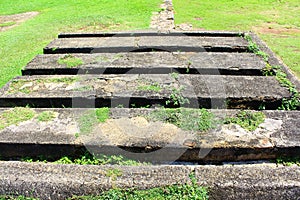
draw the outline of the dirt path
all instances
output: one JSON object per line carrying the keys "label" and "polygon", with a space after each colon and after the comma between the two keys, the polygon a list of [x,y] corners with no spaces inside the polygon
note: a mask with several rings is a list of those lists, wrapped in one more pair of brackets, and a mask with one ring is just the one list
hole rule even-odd
{"label": "dirt path", "polygon": [[27,12],[25,13],[18,14],[12,15],[8,15],[0,16],[0,33],[1,31],[5,31],[9,29],[10,29],[19,25],[23,22],[36,16],[40,13],[38,12]]}

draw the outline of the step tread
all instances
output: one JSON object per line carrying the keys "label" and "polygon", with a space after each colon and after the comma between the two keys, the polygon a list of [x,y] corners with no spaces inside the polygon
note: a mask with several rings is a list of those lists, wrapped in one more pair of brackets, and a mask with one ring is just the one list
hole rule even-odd
{"label": "step tread", "polygon": [[[122,69],[127,69],[126,73],[136,73],[140,72],[149,73],[170,72],[171,70],[182,69],[187,73],[190,72],[186,70],[196,69],[200,74],[205,73],[205,70],[211,70],[211,73],[218,74],[218,70],[225,70],[232,71],[232,73],[236,73],[241,70],[256,71],[260,71],[265,68],[265,63],[263,59],[255,54],[245,53],[228,53],[206,52],[197,53],[193,52],[172,52],[174,53],[166,52],[144,52],[142,53],[113,53],[91,54],[51,54],[39,55],[32,60],[25,68],[23,71],[29,71],[34,74],[34,71],[52,69],[54,70],[65,69],[70,71],[76,69],[81,69],[77,73],[100,73],[98,74],[104,73],[110,68],[114,68],[116,72]],[[59,60],[67,59],[69,57],[80,60],[84,63],[77,66],[71,67],[64,64],[58,64]]]}
{"label": "step tread", "polygon": [[[179,77],[172,77],[172,74],[163,75],[151,74],[153,75],[143,74],[127,74],[123,75],[91,75],[69,76],[64,75],[44,76],[28,76],[15,78],[2,88],[1,94],[1,98],[36,98],[40,97],[44,98],[51,97],[77,97],[75,96],[89,97],[92,93],[96,97],[153,97],[160,98],[167,97],[172,93],[172,89],[180,90],[180,86],[183,86],[182,92],[183,96],[191,98],[196,96],[203,98],[274,98],[274,99],[287,97],[291,96],[287,89],[279,84],[275,77],[253,76],[237,76],[215,75],[175,75]],[[141,86],[158,85],[161,91],[151,91],[151,89],[139,89]]]}
{"label": "step tread", "polygon": [[[147,116],[157,110],[149,109],[132,109],[118,108],[110,109],[110,118],[103,123],[97,122],[89,126],[95,127],[86,132],[82,128],[81,120],[88,118],[96,117],[93,109],[49,109],[32,109],[35,114],[33,118],[17,125],[12,125],[0,130],[0,146],[2,146],[2,156],[9,154],[16,156],[15,154],[38,154],[39,152],[33,151],[17,150],[11,151],[6,145],[10,145],[28,146],[36,144],[42,149],[50,145],[84,146],[97,152],[112,154],[119,154],[127,148],[147,150],[150,152],[160,152],[163,156],[153,154],[153,160],[166,160],[175,156],[182,157],[183,160],[199,160],[204,159],[212,161],[239,160],[264,159],[269,159],[284,153],[289,154],[299,152],[300,142],[299,128],[300,124],[298,119],[300,115],[300,111],[264,111],[266,118],[264,123],[254,131],[248,131],[236,125],[220,125],[213,129],[208,131],[193,131],[183,130],[171,124],[157,121],[147,120]],[[218,120],[234,115],[239,111],[235,110],[210,110]],[[39,121],[37,116],[41,113],[46,111],[50,111],[54,113],[54,117],[50,120],[46,122]],[[208,149],[213,150],[204,158],[199,156],[199,149]],[[7,112],[8,109],[0,109],[0,113]],[[128,156],[132,155],[129,149]],[[280,148],[285,151],[279,151]]]}
{"label": "step tread", "polygon": [[114,52],[128,52],[140,50],[151,49],[157,49],[163,51],[198,51],[202,52],[212,48],[228,48],[238,50],[240,49],[247,50],[248,42],[241,37],[203,37],[181,36],[174,37],[172,36],[155,37],[149,36],[140,36],[138,37],[100,37],[78,38],[60,38],[53,41],[48,45],[44,49],[44,53],[63,53],[67,52],[76,53],[91,53]]}

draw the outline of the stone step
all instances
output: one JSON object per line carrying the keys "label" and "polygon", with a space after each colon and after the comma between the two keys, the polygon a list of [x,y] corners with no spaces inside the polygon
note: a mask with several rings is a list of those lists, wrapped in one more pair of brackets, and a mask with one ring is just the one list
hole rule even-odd
{"label": "stone step", "polygon": [[68,74],[76,75],[77,74],[166,74],[174,72],[191,74],[240,75],[262,75],[262,69],[264,69],[266,65],[263,59],[255,54],[247,53],[230,53],[208,52],[194,53],[196,52],[150,52],[134,53],[118,53],[84,54],[51,54],[39,55],[32,60],[25,68],[22,72],[25,75]]}
{"label": "stone step", "polygon": [[[161,109],[130,109],[120,108],[95,110],[91,109],[48,109],[14,108],[14,109],[0,109],[1,122],[0,139],[1,159],[9,159],[23,157],[34,157],[42,156],[53,159],[65,156],[75,156],[85,151],[95,154],[116,155],[121,155],[132,159],[156,163],[193,162],[218,163],[222,162],[273,159],[284,156],[298,156],[300,152],[300,132],[299,111],[263,111],[266,117],[263,122],[254,130],[249,131],[236,124],[225,124],[221,122],[224,118],[234,116],[240,111],[234,110],[217,110],[203,111],[201,115],[209,115],[209,118],[202,118],[202,122],[209,120],[212,125],[210,129],[201,129],[196,126],[192,129],[185,125],[179,126],[166,122],[167,118],[154,118],[162,115],[169,110]],[[17,123],[4,124],[6,118],[15,115],[21,115],[25,112],[29,117]],[[189,118],[198,116],[199,109],[185,109],[173,115],[182,114]],[[101,123],[98,119],[102,119]]]}
{"label": "stone step", "polygon": [[163,36],[139,36],[121,37],[117,36],[109,37],[88,37],[66,38],[59,38],[53,41],[43,49],[45,54],[70,53],[108,53],[131,52],[165,51],[170,52],[185,51],[200,52],[204,52],[208,51],[213,52],[248,52],[248,43],[243,37],[215,37],[209,36],[205,37],[201,36],[197,37],[193,36],[173,36],[165,35]]}
{"label": "stone step", "polygon": [[60,75],[48,76],[27,76],[15,78],[0,90],[0,106],[4,107],[21,106],[29,105],[35,107],[117,107],[119,106],[130,107],[153,106],[158,105],[170,107],[177,107],[181,106],[199,108],[250,108],[257,109],[263,106],[267,109],[277,109],[281,104],[283,98],[290,98],[290,94],[287,89],[279,84],[275,77],[253,76],[200,75],[187,75],[169,74],[165,75],[151,74],[128,74],[124,75],[91,75],[69,76]]}
{"label": "stone step", "polygon": [[[250,199],[275,199],[279,200],[296,199],[300,196],[300,166],[285,166],[273,164],[233,165],[229,165],[217,166],[213,165],[203,166],[141,166],[102,166],[80,165],[61,165],[44,163],[4,162],[0,162],[0,172],[3,176],[0,182],[0,194],[30,195],[42,199],[65,199],[74,197],[75,196],[98,195],[103,191],[113,188],[132,189],[146,189],[177,184],[190,183],[190,175],[194,173],[198,184],[209,188],[209,199],[223,200]],[[121,172],[121,175],[114,178],[107,175],[109,171],[114,171]]]}
{"label": "stone step", "polygon": [[131,31],[129,32],[98,32],[87,33],[60,33],[57,38],[77,38],[84,37],[82,38],[91,37],[130,37],[134,36],[138,37],[143,36],[159,36],[157,37],[166,36],[184,36],[205,37],[238,37],[243,36],[246,34],[242,32],[226,31],[182,31],[184,32],[178,31],[166,33],[161,32],[145,31]]}

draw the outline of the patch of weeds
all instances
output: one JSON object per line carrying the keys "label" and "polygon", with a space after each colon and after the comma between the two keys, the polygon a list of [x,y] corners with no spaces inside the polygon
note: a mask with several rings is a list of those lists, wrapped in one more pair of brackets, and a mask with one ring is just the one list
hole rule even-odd
{"label": "patch of weeds", "polygon": [[115,165],[132,166],[136,166],[149,165],[149,163],[136,161],[134,160],[127,159],[120,155],[111,155],[113,156],[99,155],[95,156],[87,153],[86,154],[78,158],[67,157],[63,157],[60,159],[56,161],[54,161],[54,163],[59,164],[68,164],[87,165]]}
{"label": "patch of weeds", "polygon": [[288,166],[295,165],[300,166],[300,157],[280,157],[276,159],[276,163],[279,164],[283,164],[284,166]]}
{"label": "patch of weeds", "polygon": [[12,26],[16,24],[16,22],[11,21],[9,22],[2,23],[1,22],[0,27],[5,27]]}
{"label": "patch of weeds", "polygon": [[0,130],[1,130],[12,125],[17,125],[22,122],[27,121],[31,119],[35,116],[35,111],[27,107],[15,107],[15,108],[2,112],[0,116]]}
{"label": "patch of weeds", "polygon": [[86,199],[97,200],[108,199],[115,200],[119,199],[138,200],[142,200],[149,199],[154,200],[159,199],[157,200],[170,199],[178,199],[187,200],[191,199],[200,200],[207,200],[209,197],[207,188],[199,186],[195,177],[194,174],[190,174],[191,184],[185,183],[186,184],[165,186],[146,190],[126,189],[121,189],[117,188],[111,189],[108,191],[104,192],[99,196],[72,197],[71,200],[88,200]]}
{"label": "patch of weeds", "polygon": [[154,83],[150,83],[146,82],[148,83],[140,83],[140,84],[137,89],[143,91],[149,91],[160,92],[162,89],[159,83],[155,82]]}
{"label": "patch of weeds", "polygon": [[252,52],[259,56],[261,56],[264,60],[265,61],[267,62],[269,58],[269,55],[266,53],[260,50],[259,46],[254,42],[253,41],[250,35],[246,34],[244,35],[244,39],[248,41],[248,51]]}
{"label": "patch of weeds", "polygon": [[254,131],[260,124],[264,122],[265,118],[265,117],[264,113],[260,112],[242,111],[241,111],[237,113],[235,117],[229,117],[225,118],[224,123],[224,124],[228,124],[232,123],[240,125],[243,128],[250,131]]}
{"label": "patch of weeds", "polygon": [[109,108],[98,108],[94,110],[90,110],[83,114],[79,119],[79,124],[80,132],[86,134],[91,132],[96,124],[105,122],[109,117]]}
{"label": "patch of weeds", "polygon": [[280,66],[272,66],[268,64],[267,64],[264,70],[263,69],[263,74],[267,76],[274,75],[276,76],[276,78],[280,84],[284,87],[288,88],[289,92],[292,94],[291,98],[287,99],[283,99],[282,104],[278,109],[283,110],[296,110],[300,108],[300,95],[296,88],[296,87],[287,77],[286,73],[282,70]]}
{"label": "patch of weeds", "polygon": [[122,176],[122,173],[123,175],[122,171],[119,169],[109,169],[107,170],[105,175],[108,177],[110,177],[114,182],[117,178],[118,177]]}
{"label": "patch of weeds", "polygon": [[109,117],[109,115],[110,109],[106,107],[102,108],[97,108],[96,111],[96,116],[98,121],[101,122],[105,122]]}
{"label": "patch of weeds", "polygon": [[61,65],[65,65],[68,67],[66,68],[71,68],[76,67],[85,63],[83,61],[81,58],[78,58],[70,54],[68,54],[63,57],[58,59],[57,63]]}
{"label": "patch of weeds", "polygon": [[38,120],[38,121],[42,122],[46,122],[51,121],[55,118],[56,114],[55,112],[51,111],[44,111],[40,113],[37,118]]}
{"label": "patch of weeds", "polygon": [[215,118],[214,114],[210,112],[206,109],[197,109],[179,108],[173,109],[175,108],[159,108],[161,109],[157,109],[152,112],[147,116],[145,116],[148,120],[153,121],[160,121],[173,124],[180,128],[184,130],[199,131],[206,131],[215,128],[218,122]]}
{"label": "patch of weeds", "polygon": [[77,77],[65,77],[63,78],[50,78],[44,79],[26,80],[12,80],[12,81],[9,88],[8,93],[15,93],[20,92],[26,94],[32,93],[34,86],[44,83],[60,83],[71,84],[79,80],[79,78]]}
{"label": "patch of weeds", "polygon": [[28,94],[32,92],[31,87],[33,84],[32,82],[32,85],[29,81],[23,80],[12,80],[12,81],[9,88],[8,93],[15,93],[20,92],[26,94]]}
{"label": "patch of weeds", "polygon": [[283,98],[282,105],[277,109],[284,110],[296,110],[300,108],[300,95],[295,86],[287,77],[287,74],[282,70],[281,66],[273,66],[268,63],[268,54],[260,50],[257,44],[253,42],[251,36],[245,34],[244,38],[249,42],[249,45],[248,50],[262,57],[263,57],[266,62],[266,66],[262,71],[263,75],[268,76],[276,76],[276,78],[280,84],[284,87],[288,88],[292,95],[291,98],[287,99]]}
{"label": "patch of weeds", "polygon": [[176,88],[172,87],[171,89],[171,93],[169,97],[169,100],[166,101],[166,105],[172,104],[173,105],[177,106],[181,105],[188,104],[190,103],[189,99],[185,98],[184,96],[183,98],[182,92],[184,89],[184,88],[182,85],[180,88]]}

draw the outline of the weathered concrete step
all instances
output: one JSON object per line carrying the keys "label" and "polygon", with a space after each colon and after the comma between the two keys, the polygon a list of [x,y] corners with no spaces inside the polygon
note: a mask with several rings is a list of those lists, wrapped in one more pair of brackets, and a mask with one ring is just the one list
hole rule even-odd
{"label": "weathered concrete step", "polygon": [[134,32],[136,31],[131,31],[129,32],[112,32],[106,33],[108,32],[90,33],[62,33],[58,35],[58,38],[69,38],[90,37],[130,37],[137,36],[135,37],[146,36],[160,36],[158,37],[165,36],[185,36],[204,37],[208,37],[206,36],[213,37],[235,37],[244,36],[244,32],[223,31],[193,31],[183,32],[179,31],[166,33],[162,33],[150,31],[142,31]]}
{"label": "weathered concrete step", "polygon": [[174,72],[182,73],[195,74],[248,75],[261,75],[262,71],[265,67],[265,63],[262,58],[254,54],[246,53],[221,53],[203,52],[199,53],[191,52],[145,52],[143,53],[112,53],[90,54],[51,54],[39,55],[32,60],[25,68],[22,72],[25,75],[66,74],[142,74],[166,74]]}
{"label": "weathered concrete step", "polygon": [[[198,129],[190,130],[180,128],[165,121],[156,121],[152,116],[167,111],[163,109],[124,109],[118,108],[107,110],[106,121],[98,122],[99,113],[103,114],[104,110],[84,109],[31,109],[27,108],[22,110],[16,109],[1,109],[1,123],[0,140],[1,158],[8,159],[18,157],[35,157],[42,156],[53,159],[68,155],[75,156],[85,151],[96,154],[115,155],[122,155],[128,158],[155,163],[167,163],[176,161],[197,162],[214,162],[272,159],[282,156],[298,156],[300,152],[300,132],[299,111],[264,111],[266,118],[255,131],[248,131],[238,125],[218,123],[211,129],[206,131]],[[213,116],[209,119],[213,124],[225,118],[234,116],[238,111],[234,110],[211,110]],[[17,114],[24,116],[23,112],[30,116],[16,125],[2,122],[9,115]],[[192,118],[197,110],[189,109],[184,114]],[[47,118],[44,116],[52,116]]]}
{"label": "weathered concrete step", "polygon": [[290,94],[286,88],[282,87],[274,77],[252,76],[235,76],[213,75],[186,75],[170,74],[166,75],[148,74],[128,74],[124,75],[92,75],[70,76],[57,75],[53,76],[39,76],[19,77],[14,79],[1,89],[0,104],[1,107],[23,106],[30,105],[35,107],[117,107],[121,105],[125,107],[135,107],[161,105],[169,107],[176,107],[181,106],[199,108],[199,107],[212,108],[252,108],[257,109],[263,104],[266,109],[277,109],[281,104],[282,98],[290,98]]}
{"label": "weathered concrete step", "polygon": [[[280,200],[293,199],[297,199],[300,195],[300,167],[296,166],[287,167],[273,164],[237,165],[232,165],[216,166],[212,165],[206,166],[143,166],[139,167],[131,166],[104,166],[72,165],[63,165],[39,163],[5,162],[0,162],[0,172],[3,176],[0,182],[0,194],[30,195],[42,199],[64,199],[75,196],[98,195],[102,192],[112,188],[133,189],[146,189],[176,184],[190,183],[190,174],[194,173],[198,184],[209,188],[209,199],[221,200],[226,199],[234,200],[239,199],[276,199]],[[108,171],[114,170],[122,171],[122,175],[118,176],[114,179],[106,175]]]}
{"label": "weathered concrete step", "polygon": [[183,36],[166,36],[168,35],[159,37],[155,36],[121,37],[99,37],[77,38],[60,38],[53,41],[46,47],[44,49],[44,54],[65,53],[106,53],[131,52],[164,51],[173,52],[180,51],[203,52],[209,51],[218,52],[244,52],[248,51],[248,42],[241,37],[205,37]]}

